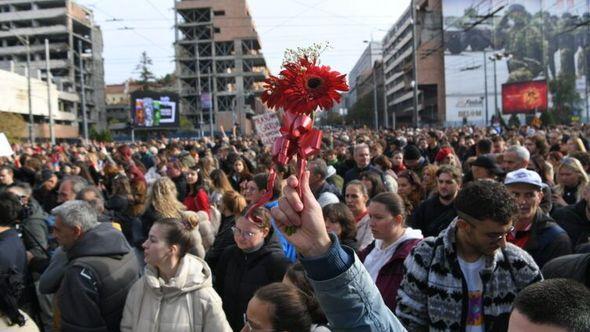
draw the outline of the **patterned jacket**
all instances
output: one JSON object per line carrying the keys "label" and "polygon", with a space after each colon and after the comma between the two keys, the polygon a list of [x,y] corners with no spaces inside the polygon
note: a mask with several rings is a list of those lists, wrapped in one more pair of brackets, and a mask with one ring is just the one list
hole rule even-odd
{"label": "patterned jacket", "polygon": [[[398,293],[396,315],[409,331],[465,331],[468,304],[467,285],[458,262],[456,250],[456,219],[436,237],[429,237],[416,246],[404,262],[406,272]],[[508,243],[505,248],[497,250],[494,255],[486,258],[485,266],[481,273],[483,288],[483,310],[485,331],[506,331],[513,301],[515,297],[523,288],[542,279],[541,272],[530,255],[520,248]]]}

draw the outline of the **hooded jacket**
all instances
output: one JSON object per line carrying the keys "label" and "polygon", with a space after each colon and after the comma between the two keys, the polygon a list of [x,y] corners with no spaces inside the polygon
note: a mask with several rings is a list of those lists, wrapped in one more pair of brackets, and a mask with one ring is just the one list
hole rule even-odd
{"label": "hooded jacket", "polygon": [[158,277],[158,272],[154,267],[147,265],[145,271],[145,275],[134,284],[127,298],[121,324],[121,331],[154,332],[208,331],[215,332],[231,331],[222,308],[221,299],[212,287],[212,278],[211,271],[203,260],[187,253],[180,261],[176,276],[167,282]]}
{"label": "hooded jacket", "polygon": [[228,248],[224,251],[215,270],[215,288],[223,300],[223,307],[233,331],[239,331],[243,326],[243,315],[246,311],[248,302],[259,288],[268,284],[281,281],[289,265],[289,261],[284,254],[282,248],[272,233],[267,236],[262,247],[255,252],[247,253],[235,245]]}
{"label": "hooded jacket", "polygon": [[46,222],[48,216],[36,200],[31,197],[29,205],[30,213],[26,219],[22,222],[22,226],[25,231],[23,233],[23,241],[26,248],[37,258],[48,258],[44,251],[48,246],[48,241],[49,231]]}
{"label": "hooded jacket", "polygon": [[66,268],[61,285],[56,295],[58,308],[61,315],[60,323],[61,331],[74,331],[78,332],[91,331],[118,331],[127,294],[139,276],[139,268],[137,260],[122,233],[115,230],[110,224],[100,223],[92,229],[86,232],[67,252],[69,262]]}
{"label": "hooded jacket", "polygon": [[[410,253],[410,252],[423,238],[421,231],[407,228],[404,233],[395,243],[390,246],[396,246],[388,260],[379,270],[378,275],[376,280],[376,284],[383,298],[386,305],[393,311],[395,310],[397,293],[404,274],[403,264],[405,259]],[[380,239],[372,242],[369,246],[359,253],[359,257],[366,266],[370,259],[370,254],[374,251],[376,246],[381,244]]]}

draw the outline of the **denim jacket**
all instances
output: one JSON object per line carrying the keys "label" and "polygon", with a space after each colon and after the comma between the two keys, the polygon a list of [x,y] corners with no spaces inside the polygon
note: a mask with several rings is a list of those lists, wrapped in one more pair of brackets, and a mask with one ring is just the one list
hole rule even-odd
{"label": "denim jacket", "polygon": [[332,331],[406,331],[394,314],[386,306],[379,291],[361,262],[352,249],[340,246],[337,237],[333,234],[329,234],[333,244],[325,255],[314,258],[301,257],[301,262],[314,289],[320,305],[327,317]]}

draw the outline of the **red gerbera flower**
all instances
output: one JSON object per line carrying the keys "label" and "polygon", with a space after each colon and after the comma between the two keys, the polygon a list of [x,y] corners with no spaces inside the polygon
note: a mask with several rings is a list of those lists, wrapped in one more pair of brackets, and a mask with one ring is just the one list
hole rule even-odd
{"label": "red gerbera flower", "polygon": [[317,66],[315,62],[309,61],[307,57],[301,57],[297,63],[288,63],[284,65],[285,69],[280,74],[280,78],[272,76],[266,81],[267,85],[267,90],[261,99],[270,107],[281,107],[288,111],[298,114],[309,114],[319,107],[323,109],[328,109],[341,99],[339,91],[348,91],[348,87],[344,75],[330,69],[328,66]]}

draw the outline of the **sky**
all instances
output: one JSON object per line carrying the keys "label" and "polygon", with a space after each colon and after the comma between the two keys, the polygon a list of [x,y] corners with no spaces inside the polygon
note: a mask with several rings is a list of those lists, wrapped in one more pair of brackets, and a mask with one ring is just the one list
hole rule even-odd
{"label": "sky", "polygon": [[[331,47],[321,55],[321,62],[345,74],[351,70],[366,46],[364,41],[381,39],[409,4],[411,0],[248,0],[248,5],[261,41],[262,50],[271,73],[275,74],[279,71],[285,49],[289,48],[306,47],[318,42],[329,42]],[[77,0],[93,10],[96,24],[103,30],[105,69],[105,83],[110,84],[121,83],[130,78],[137,78],[138,74],[137,66],[141,54],[144,50],[153,61],[152,70],[158,78],[174,71],[174,51],[172,46],[174,39],[174,0]]]}

